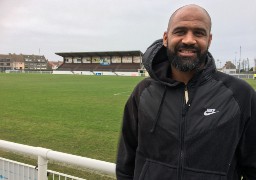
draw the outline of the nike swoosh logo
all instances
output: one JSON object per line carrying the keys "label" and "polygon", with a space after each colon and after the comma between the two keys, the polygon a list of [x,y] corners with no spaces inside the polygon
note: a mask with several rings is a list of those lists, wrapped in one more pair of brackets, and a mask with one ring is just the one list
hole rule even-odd
{"label": "nike swoosh logo", "polygon": [[206,116],[207,116],[217,113],[215,112],[209,112],[205,111],[204,114]]}

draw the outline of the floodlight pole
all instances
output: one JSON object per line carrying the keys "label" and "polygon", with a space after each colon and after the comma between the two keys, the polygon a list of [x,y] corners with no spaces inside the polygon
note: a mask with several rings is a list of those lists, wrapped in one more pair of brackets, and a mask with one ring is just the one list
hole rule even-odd
{"label": "floodlight pole", "polygon": [[239,65],[239,75],[240,73],[241,65],[240,60],[241,62],[241,45],[240,48],[240,52]]}

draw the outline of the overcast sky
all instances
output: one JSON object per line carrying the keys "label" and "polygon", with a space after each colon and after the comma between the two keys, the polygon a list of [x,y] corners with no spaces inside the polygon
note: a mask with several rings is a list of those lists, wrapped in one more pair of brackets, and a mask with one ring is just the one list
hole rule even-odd
{"label": "overcast sky", "polygon": [[208,11],[212,18],[212,30],[213,38],[211,46],[209,50],[215,58],[222,61],[222,66],[228,59],[233,62],[238,61],[241,54],[241,59],[245,59],[249,58],[252,66],[253,61],[256,57],[256,0],[216,0],[212,1],[206,0],[0,0],[0,54],[16,53],[17,54],[37,54],[45,55],[46,59],[53,61],[62,60],[62,57],[54,54],[57,52],[78,52],[101,51],[119,51],[140,50],[144,53],[146,49],[151,43],[157,39],[162,38],[163,33],[166,29],[169,18],[172,12],[179,7],[186,4],[197,4],[202,6]]}

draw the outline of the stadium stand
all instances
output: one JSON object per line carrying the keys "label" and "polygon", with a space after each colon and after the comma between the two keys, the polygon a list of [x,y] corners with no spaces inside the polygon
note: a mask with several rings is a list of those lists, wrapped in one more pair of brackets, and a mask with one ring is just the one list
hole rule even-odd
{"label": "stadium stand", "polygon": [[142,55],[143,55],[141,51],[111,51],[107,52],[74,52],[54,53],[56,54],[63,57],[63,63],[62,65],[58,67],[57,71],[88,71],[92,72],[96,71],[113,72],[137,72],[142,68]]}

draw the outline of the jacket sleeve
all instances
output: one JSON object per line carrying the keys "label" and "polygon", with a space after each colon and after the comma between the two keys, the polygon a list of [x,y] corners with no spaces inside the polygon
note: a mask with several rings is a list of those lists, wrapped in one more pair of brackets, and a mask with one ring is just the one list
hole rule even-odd
{"label": "jacket sleeve", "polygon": [[239,163],[241,167],[242,175],[244,180],[256,180],[256,93],[253,89],[252,97],[251,95],[248,105],[247,103],[247,107],[249,107],[248,114],[247,123],[241,140],[240,149],[240,153]]}
{"label": "jacket sleeve", "polygon": [[132,180],[133,178],[135,163],[136,151],[138,143],[138,135],[137,131],[138,127],[138,108],[137,106],[138,104],[136,100],[135,93],[136,95],[135,90],[130,97],[127,102],[125,106],[123,117],[123,122],[122,127],[119,144],[117,157],[116,168],[116,174],[117,180]]}

